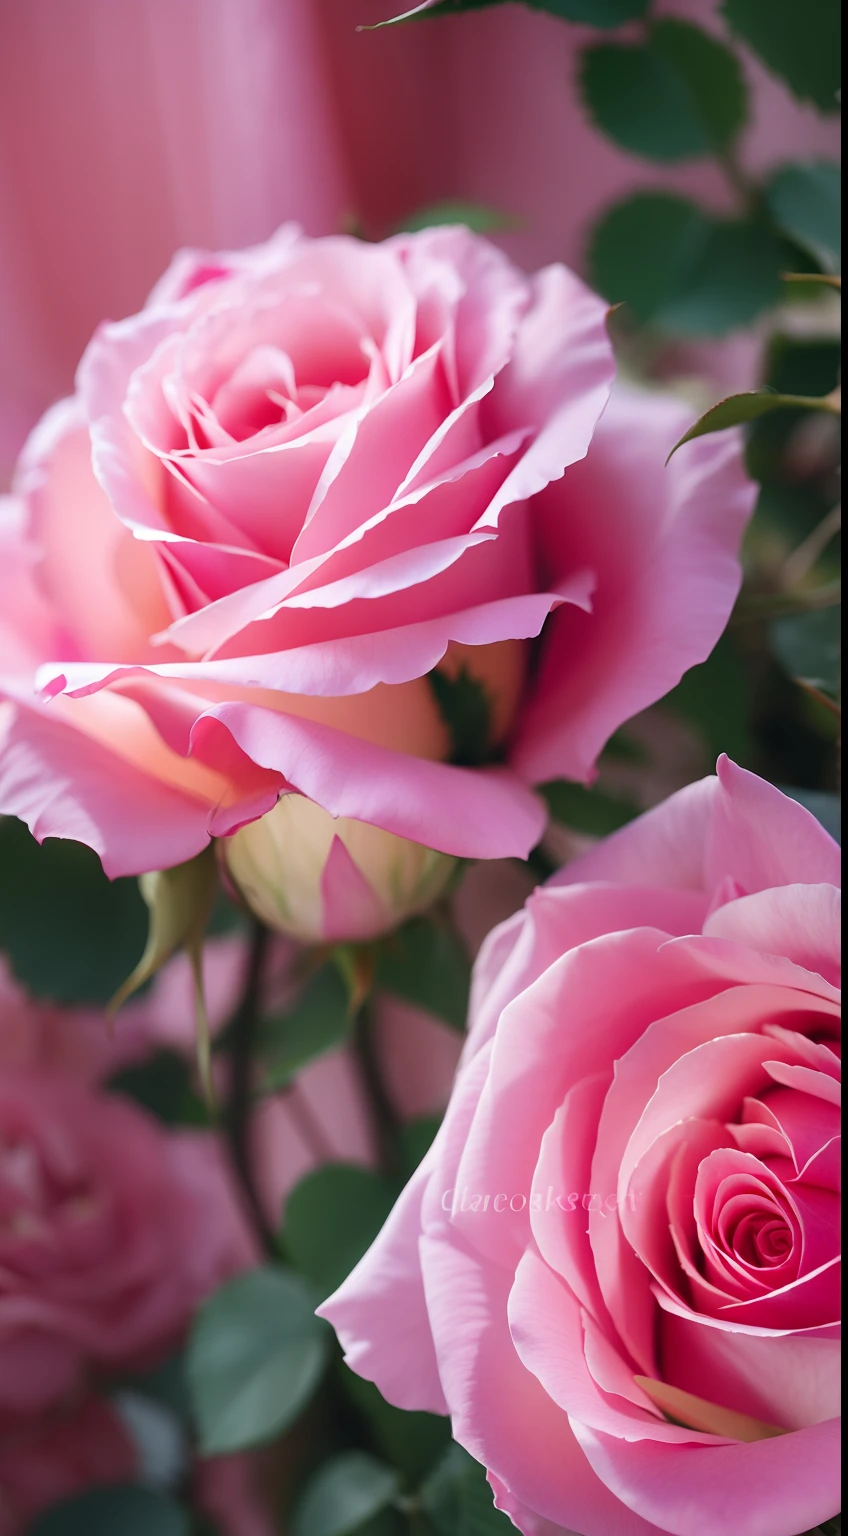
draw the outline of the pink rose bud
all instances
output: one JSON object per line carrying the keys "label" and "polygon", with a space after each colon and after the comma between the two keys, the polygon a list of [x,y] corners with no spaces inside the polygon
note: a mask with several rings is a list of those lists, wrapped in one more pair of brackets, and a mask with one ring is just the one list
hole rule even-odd
{"label": "pink rose bud", "polygon": [[252,911],[271,927],[305,942],[360,941],[377,937],[428,906],[445,890],[456,861],[427,847],[350,818],[333,819],[326,811],[300,795],[285,795],[271,812],[244,827],[220,844],[228,873]]}

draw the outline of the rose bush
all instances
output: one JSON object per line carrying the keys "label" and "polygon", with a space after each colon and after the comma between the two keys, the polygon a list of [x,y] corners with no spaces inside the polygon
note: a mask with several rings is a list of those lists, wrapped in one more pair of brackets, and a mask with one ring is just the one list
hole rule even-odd
{"label": "rose bush", "polygon": [[[111,875],[172,866],[273,808],[280,794],[296,790],[327,810],[453,855],[525,855],[540,834],[545,812],[527,785],[558,775],[587,779],[609,733],[710,653],[738,591],[737,543],[754,498],[734,439],[703,438],[663,469],[665,454],[688,423],[688,409],[657,396],[619,393],[602,419],[614,369],[602,302],[560,265],[526,278],[490,244],[460,228],[437,229],[371,246],[345,237],[310,241],[288,226],[265,245],[237,254],[182,253],[138,316],[100,328],[81,363],[76,396],[51,411],[28,443],[17,478],[19,504],[6,514],[4,583],[38,582],[32,602],[15,592],[1,666],[6,707],[0,758],[0,808],[23,817],[38,835],[71,836],[96,848]],[[471,742],[452,739],[445,690],[482,687],[488,712]],[[427,674],[442,668],[441,709]]]}
{"label": "rose bush", "polygon": [[589,852],[529,898],[526,909],[493,932],[478,959],[466,1051],[443,1128],[378,1240],[343,1286],[321,1309],[337,1329],[350,1364],[401,1407],[452,1413],[454,1436],[487,1466],[498,1502],[526,1534],[562,1527],[593,1536],[670,1532],[678,1536],[794,1536],[839,1511],[838,1323],[839,850],[805,808],[724,759],[717,777],[693,784]]}
{"label": "rose bush", "polygon": [[217,1145],[207,1133],[167,1132],[128,1100],[96,1091],[83,1081],[34,1067],[4,1070],[0,1084],[0,1410],[29,1413],[47,1407],[77,1386],[87,1365],[127,1370],[155,1362],[177,1344],[199,1301],[226,1278],[254,1261],[255,1254]]}

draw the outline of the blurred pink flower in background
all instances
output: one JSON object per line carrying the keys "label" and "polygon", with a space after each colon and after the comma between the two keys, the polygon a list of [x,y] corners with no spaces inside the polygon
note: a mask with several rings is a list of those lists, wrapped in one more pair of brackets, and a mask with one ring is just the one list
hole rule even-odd
{"label": "blurred pink flower in background", "polygon": [[0,1408],[28,1413],[51,1405],[77,1387],[89,1363],[113,1370],[151,1365],[176,1346],[199,1301],[230,1275],[253,1263],[255,1255],[220,1148],[206,1132],[166,1132],[155,1120],[123,1098],[105,1095],[73,1077],[27,1068],[3,1071],[0,1097]]}
{"label": "blurred pink flower in background", "polygon": [[131,1479],[136,1470],[136,1453],[119,1415],[106,1400],[88,1396],[69,1407],[28,1417],[0,1418],[0,1536],[20,1536],[41,1511],[95,1485],[116,1483]]}
{"label": "blurred pink flower in background", "polygon": [[[351,215],[382,235],[415,210],[449,197],[483,202],[521,221],[502,243],[526,267],[561,258],[581,269],[587,228],[605,205],[638,185],[666,185],[725,206],[728,193],[715,167],[691,162],[668,170],[622,154],[588,125],[574,87],[577,54],[594,32],[515,6],[377,32],[357,32],[357,24],[383,19],[398,9],[387,0],[137,0],[26,0],[0,0],[0,334],[0,486],[26,433],[52,399],[68,392],[80,350],[99,321],[135,311],[173,251],[184,244],[230,248],[267,237],[285,218],[300,219],[311,235],[333,232]],[[795,101],[754,60],[746,59],[757,109],[742,146],[749,168],[836,151],[838,129]],[[713,0],[677,0],[658,7],[718,26]],[[725,372],[751,366],[736,341],[709,349]]]}

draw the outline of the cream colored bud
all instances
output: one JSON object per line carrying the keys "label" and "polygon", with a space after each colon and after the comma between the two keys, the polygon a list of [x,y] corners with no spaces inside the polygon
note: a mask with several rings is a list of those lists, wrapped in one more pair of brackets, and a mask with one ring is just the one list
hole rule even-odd
{"label": "cream colored bud", "polygon": [[220,850],[230,877],[252,911],[269,926],[307,943],[365,941],[392,930],[407,918],[426,909],[444,891],[456,863],[453,858],[360,821],[334,817],[301,794],[283,795],[273,810],[222,841]]}

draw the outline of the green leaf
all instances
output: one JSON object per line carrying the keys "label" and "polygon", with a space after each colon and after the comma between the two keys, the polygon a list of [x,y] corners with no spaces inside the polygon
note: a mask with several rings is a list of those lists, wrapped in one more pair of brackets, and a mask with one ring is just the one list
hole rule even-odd
{"label": "green leaf", "polygon": [[380,950],[377,983],[409,1002],[435,1015],[460,1031],[465,1030],[470,986],[470,964],[460,940],[450,927],[427,918],[419,918],[407,924],[383,943]]}
{"label": "green leaf", "polygon": [[[522,0],[529,8],[549,13],[563,20],[592,25],[599,29],[610,29],[630,20],[640,19],[647,11],[651,0]],[[466,11],[488,8],[505,2],[505,0],[439,0],[434,4],[419,4],[414,8],[376,25],[380,27],[418,19],[443,17]]]}
{"label": "green leaf", "polygon": [[111,1077],[106,1085],[109,1091],[120,1093],[129,1098],[166,1125],[192,1124],[201,1125],[210,1123],[209,1114],[202,1100],[194,1091],[189,1065],[185,1058],[170,1050],[161,1050],[139,1063],[123,1069]]}
{"label": "green leaf", "polygon": [[581,86],[587,109],[599,128],[627,151],[658,161],[669,162],[726,150],[747,118],[747,92],[739,61],[728,48],[695,25],[671,18],[651,24],[646,42],[632,45],[607,44],[591,48],[582,55]]}
{"label": "green leaf", "polygon": [[732,30],[759,55],[768,68],[785,82],[799,99],[812,101],[822,112],[838,111],[837,93],[840,86],[841,11],[840,0],[781,0],[723,0],[722,11]]}
{"label": "green leaf", "polygon": [[839,698],[840,688],[841,629],[839,607],[835,605],[820,610],[778,620],[771,627],[773,646],[778,657],[790,675],[797,680],[809,684],[834,698]]}
{"label": "green leaf", "polygon": [[638,320],[643,323],[654,321],[683,272],[689,268],[704,246],[709,228],[708,218],[696,205],[682,198],[667,193],[640,193],[608,210],[593,230],[590,244],[589,263],[592,284],[614,303],[627,302]]}
{"label": "green leaf", "polygon": [[134,1371],[125,1378],[117,1380],[116,1385],[128,1391],[141,1394],[167,1409],[180,1420],[186,1423],[191,1419],[192,1407],[186,1372],[186,1361],[184,1352],[180,1351],[158,1365],[142,1373]]}
{"label": "green leaf", "polygon": [[398,1190],[390,1181],[368,1169],[349,1164],[327,1164],[305,1176],[292,1191],[286,1204],[283,1244],[289,1260],[312,1283],[322,1299],[330,1295],[348,1275],[375,1239],[392,1210]]}
{"label": "green leaf", "polygon": [[639,814],[639,807],[632,802],[616,798],[596,788],[589,789],[582,785],[558,779],[542,785],[539,791],[547,802],[551,815],[556,822],[588,835],[601,837],[618,830]]}
{"label": "green leaf", "polygon": [[839,796],[819,791],[799,788],[782,784],[778,786],[784,794],[797,801],[811,812],[835,841],[841,844],[841,800]]}
{"label": "green leaf", "polygon": [[366,1422],[368,1436],[380,1454],[399,1470],[410,1483],[416,1484],[430,1471],[446,1449],[451,1439],[450,1421],[448,1417],[416,1411],[406,1412],[387,1403],[375,1385],[356,1374],[341,1361],[339,1367],[341,1384],[347,1396]]}
{"label": "green leaf", "polygon": [[262,1087],[269,1091],[286,1087],[306,1064],[342,1045],[349,1037],[352,1025],[344,981],[337,967],[328,962],[310,978],[299,997],[287,1013],[265,1016],[261,1021],[258,1034],[257,1053],[263,1066]]}
{"label": "green leaf", "polygon": [[415,1171],[431,1146],[441,1124],[441,1115],[422,1116],[401,1126],[399,1136],[403,1166],[407,1171],[407,1178]]}
{"label": "green leaf", "polygon": [[690,266],[681,271],[675,293],[671,293],[656,317],[656,324],[664,331],[705,337],[718,336],[750,325],[757,316],[780,301],[782,256],[780,245],[769,230],[754,221],[715,221],[708,226],[704,243]]}
{"label": "green leaf", "polygon": [[299,1501],[292,1522],[292,1536],[349,1536],[394,1502],[401,1490],[401,1478],[397,1472],[363,1451],[352,1450],[337,1456],[322,1466],[310,1480]]}
{"label": "green leaf", "polygon": [[725,430],[751,421],[776,410],[786,409],[819,410],[839,415],[839,410],[828,397],[808,397],[778,394],[767,389],[733,395],[719,402],[700,417],[674,446],[668,456],[667,463],[682,445],[701,436]]}
{"label": "green leaf", "polygon": [[640,193],[609,210],[595,227],[590,242],[589,258],[592,281],[612,302],[628,302],[637,320],[669,333],[715,336],[749,324],[760,312],[780,300],[782,254],[778,239],[757,221],[713,220],[690,201],[666,193]]}
{"label": "green leaf", "polygon": [[0,817],[0,946],[7,953],[15,974],[32,994],[65,1005],[104,1006],[144,949],[148,913],[134,879],[108,880],[94,851],[71,840],[48,838],[40,846],[21,821]]}
{"label": "green leaf", "polygon": [[524,0],[532,8],[548,11],[564,20],[593,26],[599,29],[610,30],[628,21],[641,19],[648,10],[651,0]]}
{"label": "green leaf", "polygon": [[51,1507],[27,1527],[27,1536],[189,1536],[189,1521],[186,1512],[170,1498],[150,1488],[132,1484],[117,1484],[110,1486],[90,1489],[65,1502]]}
{"label": "green leaf", "polygon": [[479,766],[486,762],[490,754],[491,708],[486,689],[480,681],[471,675],[465,666],[461,666],[454,676],[437,669],[431,671],[427,677],[443,719],[451,735],[452,747],[450,762],[462,766]]}
{"label": "green leaf", "polygon": [[330,1336],[325,1324],[314,1316],[315,1297],[301,1277],[282,1267],[264,1267],[239,1276],[212,1295],[201,1308],[195,1320],[188,1348],[187,1369],[202,1455],[213,1455],[237,1451],[273,1439],[297,1418],[316,1390],[328,1359]]}
{"label": "green leaf", "polygon": [[446,200],[439,203],[426,206],[409,216],[397,228],[397,233],[413,232],[436,226],[464,225],[476,232],[483,234],[506,230],[513,226],[514,221],[509,215],[481,204],[471,202]]}
{"label": "green leaf", "polygon": [[439,1464],[420,1489],[421,1502],[440,1536],[508,1536],[514,1529],[508,1517],[494,1508],[492,1491],[487,1482],[484,1468],[457,1444],[452,1444]]}
{"label": "green leaf", "polygon": [[712,768],[723,751],[743,767],[752,761],[752,744],[750,731],[751,701],[749,677],[730,634],[725,630],[706,662],[689,669],[676,687],[662,701],[663,707],[681,715],[693,725],[702,739]]}
{"label": "green leaf", "polygon": [[765,189],[766,203],[775,222],[788,236],[810,251],[828,272],[835,273],[841,269],[841,170],[834,162],[821,161],[811,163],[786,166],[772,177]]}

